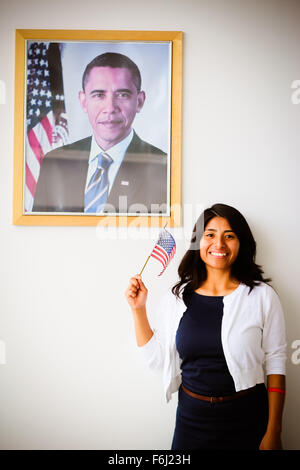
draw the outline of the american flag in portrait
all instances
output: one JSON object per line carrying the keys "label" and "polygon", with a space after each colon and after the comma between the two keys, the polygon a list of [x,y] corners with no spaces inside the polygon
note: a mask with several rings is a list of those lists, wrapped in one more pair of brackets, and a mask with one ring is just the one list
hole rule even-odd
{"label": "american flag in portrait", "polygon": [[163,266],[163,269],[159,275],[162,275],[168,265],[174,256],[176,251],[176,243],[173,237],[167,230],[163,229],[159,236],[159,238],[150,256],[151,256],[160,261]]}
{"label": "american flag in portrait", "polygon": [[26,97],[27,103],[25,152],[26,150],[25,170],[24,210],[29,213],[32,209],[37,181],[39,176],[40,168],[43,158],[47,152],[68,142],[68,126],[65,105],[63,86],[63,80],[61,58],[61,44],[57,43],[41,42],[28,42],[27,65],[27,92]]}

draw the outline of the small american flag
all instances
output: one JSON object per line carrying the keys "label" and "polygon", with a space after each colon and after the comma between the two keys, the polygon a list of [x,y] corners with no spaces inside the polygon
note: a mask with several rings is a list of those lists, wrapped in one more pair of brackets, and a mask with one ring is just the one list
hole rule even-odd
{"label": "small american flag", "polygon": [[60,53],[60,48],[58,43],[35,42],[28,42],[27,71],[27,109],[26,124],[27,128],[26,149],[25,184],[25,201],[24,205],[25,211],[31,211],[41,164],[46,153],[57,147],[67,143],[68,137],[67,118],[65,112],[65,104],[64,99],[62,69]]}
{"label": "small american flag", "polygon": [[176,243],[173,237],[167,230],[163,229],[159,236],[159,238],[150,256],[154,257],[156,259],[162,263],[163,269],[159,275],[162,275],[168,265],[175,254],[176,250]]}

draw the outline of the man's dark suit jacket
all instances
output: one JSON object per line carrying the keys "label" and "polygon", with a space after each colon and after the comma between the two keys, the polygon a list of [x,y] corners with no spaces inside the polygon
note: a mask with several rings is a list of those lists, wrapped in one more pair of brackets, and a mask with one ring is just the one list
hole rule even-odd
{"label": "man's dark suit jacket", "polygon": [[[161,208],[152,209],[152,213],[165,212],[167,207],[167,155],[159,149],[143,141],[135,134],[127,150],[110,192],[105,210],[109,212],[131,212],[136,213],[145,211],[144,207],[138,208],[135,204],[141,204],[145,207],[147,212],[151,212],[151,204],[157,204]],[[92,136],[56,149],[48,153],[43,159],[34,200],[33,211],[42,212],[84,212],[84,196]],[[119,205],[119,196],[126,196],[128,200],[122,198],[123,204]],[[128,203],[124,208],[124,200]]]}

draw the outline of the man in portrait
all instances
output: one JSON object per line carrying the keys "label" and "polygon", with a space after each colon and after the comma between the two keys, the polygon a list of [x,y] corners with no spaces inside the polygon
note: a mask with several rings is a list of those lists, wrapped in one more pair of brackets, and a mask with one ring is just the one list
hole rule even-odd
{"label": "man in portrait", "polygon": [[145,92],[141,88],[141,74],[135,63],[127,56],[117,53],[105,53],[98,56],[87,65],[82,78],[82,89],[79,93],[79,101],[83,112],[87,114],[92,130],[92,135],[76,142],[58,148],[46,154],[42,162],[32,212],[78,212],[90,214],[99,214],[107,212],[124,213],[137,213],[141,212],[162,213],[167,209],[167,155],[161,150],[139,138],[132,126],[137,113],[141,112],[146,98]]}

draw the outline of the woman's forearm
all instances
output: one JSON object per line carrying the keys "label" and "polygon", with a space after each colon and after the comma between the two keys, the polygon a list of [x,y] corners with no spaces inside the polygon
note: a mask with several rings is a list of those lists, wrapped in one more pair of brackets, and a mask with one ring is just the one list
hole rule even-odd
{"label": "woman's forearm", "polygon": [[[268,391],[269,411],[269,418],[268,423],[267,432],[281,433],[282,425],[283,407],[284,409],[285,394],[277,391]],[[285,391],[285,376],[277,374],[272,374],[267,377],[267,385],[268,389],[273,388]]]}
{"label": "woman's forearm", "polygon": [[144,346],[152,337],[154,333],[150,326],[147,316],[146,310],[145,306],[141,308],[137,309],[132,309],[133,314],[135,331],[137,343],[138,346]]}
{"label": "woman's forearm", "polygon": [[276,391],[268,390],[268,401],[269,415],[267,429],[265,434],[260,444],[259,449],[262,450],[278,450],[282,449],[281,437],[282,423],[282,418],[284,405],[285,393],[285,376],[277,374],[268,375],[267,382],[268,389],[276,389]]}

